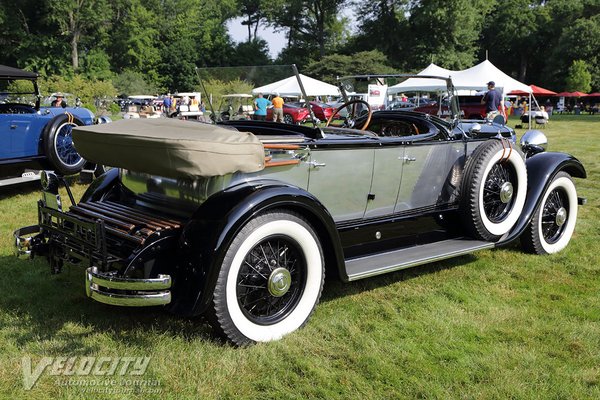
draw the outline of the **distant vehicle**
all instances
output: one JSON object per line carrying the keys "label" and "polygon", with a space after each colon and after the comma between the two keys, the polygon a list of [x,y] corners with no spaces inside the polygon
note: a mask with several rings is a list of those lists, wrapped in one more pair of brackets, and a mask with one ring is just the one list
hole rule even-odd
{"label": "distant vehicle", "polygon": [[80,172],[86,163],[73,146],[71,131],[74,126],[90,125],[96,123],[94,114],[89,109],[78,107],[41,107],[41,95],[37,83],[38,73],[0,65],[0,140],[0,178],[12,178],[11,182],[18,183],[24,178],[33,176],[27,170],[51,169],[62,175],[70,175]]}
{"label": "distant vehicle", "polygon": [[[482,96],[476,96],[458,96],[459,103],[459,107],[461,111],[461,117],[474,120],[482,120],[486,118],[486,114],[485,104],[481,104],[481,100]],[[446,117],[450,115],[447,98],[440,102],[434,101],[426,105],[415,108],[414,111],[422,112],[440,117]]]}
{"label": "distant vehicle", "polygon": [[222,96],[222,100],[219,109],[220,116],[222,121],[233,120],[251,120],[254,113],[252,102],[253,96],[249,94],[228,94]]}
{"label": "distant vehicle", "polygon": [[123,117],[124,119],[147,118],[160,118],[163,114],[155,108],[154,103],[157,97],[150,95],[132,95],[127,98],[128,102],[126,107],[126,111]]}
{"label": "distant vehicle", "polygon": [[392,102],[387,105],[386,109],[389,110],[404,110],[406,111],[414,109],[417,105],[409,101],[402,101],[398,100]]}
{"label": "distant vehicle", "polygon": [[314,101],[310,101],[311,107],[316,118],[322,121],[326,121],[330,118],[333,113],[335,109],[331,105],[321,102]]}
{"label": "distant vehicle", "polygon": [[[181,119],[199,119],[205,114],[200,110],[201,94],[197,92],[181,92],[173,95],[177,105],[176,112],[170,113],[169,117],[175,117]],[[197,99],[197,104],[190,104],[193,99]],[[190,103],[188,104],[182,104],[186,98]]]}
{"label": "distant vehicle", "polygon": [[[310,112],[304,107],[303,103],[297,102],[299,103],[285,103],[283,107],[284,119],[284,123],[289,124],[300,124],[305,122],[310,119]],[[267,120],[271,121],[273,118],[273,109],[268,107],[267,112]]]}

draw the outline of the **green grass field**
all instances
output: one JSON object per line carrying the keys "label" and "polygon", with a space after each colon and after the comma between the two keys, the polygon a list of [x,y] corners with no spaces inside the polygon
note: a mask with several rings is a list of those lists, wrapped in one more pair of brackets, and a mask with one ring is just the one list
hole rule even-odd
{"label": "green grass field", "polygon": [[[234,348],[214,338],[209,327],[200,320],[179,319],[156,309],[127,309],[105,306],[85,298],[83,270],[79,267],[67,267],[62,274],[51,276],[45,260],[17,260],[12,253],[12,230],[37,221],[36,202],[39,196],[36,185],[0,191],[0,399],[65,398],[89,398],[304,399],[308,398],[369,399],[423,398],[444,399],[600,399],[600,116],[575,116],[554,116],[545,131],[550,141],[549,150],[570,152],[581,160],[588,170],[588,180],[576,180],[579,194],[588,198],[588,204],[580,209],[575,235],[569,247],[560,254],[543,257],[524,254],[516,247],[492,250],[348,284],[328,279],[320,305],[306,327],[280,341],[243,348]],[[60,385],[65,376],[53,376],[48,368],[31,391],[23,389],[22,356],[31,356],[35,365],[42,357],[105,356],[151,356],[147,372],[141,377],[155,386],[142,387],[125,382],[108,385],[108,393],[88,394],[80,385]],[[102,376],[78,377],[88,381],[100,381]],[[80,195],[85,188],[77,185],[76,192]],[[148,388],[159,389],[161,393],[149,393]]]}

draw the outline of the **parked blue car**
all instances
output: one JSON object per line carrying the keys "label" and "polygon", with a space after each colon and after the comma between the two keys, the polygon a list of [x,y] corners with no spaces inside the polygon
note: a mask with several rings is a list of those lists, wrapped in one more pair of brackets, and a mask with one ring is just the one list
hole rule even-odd
{"label": "parked blue car", "polygon": [[73,145],[71,131],[73,126],[90,125],[96,121],[94,115],[90,110],[79,107],[40,107],[41,97],[37,83],[38,73],[0,65],[0,177],[17,176],[27,169],[51,169],[62,175],[70,175],[80,172],[86,162],[77,152]]}

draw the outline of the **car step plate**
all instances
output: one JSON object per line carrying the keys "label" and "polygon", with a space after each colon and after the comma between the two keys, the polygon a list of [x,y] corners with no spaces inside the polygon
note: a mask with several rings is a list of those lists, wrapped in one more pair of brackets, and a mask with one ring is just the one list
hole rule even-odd
{"label": "car step plate", "polygon": [[346,270],[350,281],[361,279],[376,275],[429,263],[471,253],[475,251],[494,247],[494,243],[466,238],[457,238],[398,250],[366,256],[348,259],[346,261]]}

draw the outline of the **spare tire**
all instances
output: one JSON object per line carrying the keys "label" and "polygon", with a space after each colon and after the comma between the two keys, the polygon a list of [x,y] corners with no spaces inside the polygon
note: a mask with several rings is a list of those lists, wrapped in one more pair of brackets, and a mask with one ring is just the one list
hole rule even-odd
{"label": "spare tire", "polygon": [[50,121],[46,126],[43,133],[44,152],[55,170],[59,173],[65,175],[71,175],[80,172],[86,162],[77,152],[73,144],[72,135],[72,128],[75,126],[83,126],[84,124],[79,118],[69,113],[65,113],[57,116]]}
{"label": "spare tire", "polygon": [[505,139],[499,140],[489,140],[478,146],[466,162],[461,191],[461,201],[460,210],[465,228],[470,235],[478,239],[488,241],[497,241],[515,225],[524,207],[527,187],[527,175],[526,166],[521,154]]}

